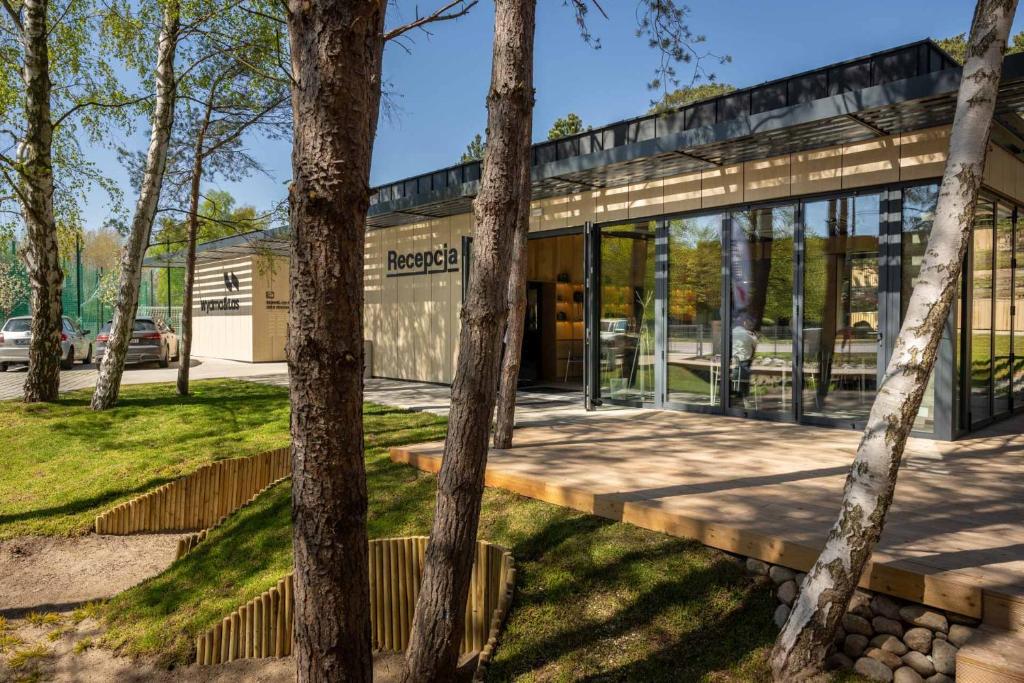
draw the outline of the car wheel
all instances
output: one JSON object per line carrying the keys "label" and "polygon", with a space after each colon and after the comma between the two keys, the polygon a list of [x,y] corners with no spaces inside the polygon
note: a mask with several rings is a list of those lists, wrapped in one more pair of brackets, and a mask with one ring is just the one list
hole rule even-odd
{"label": "car wheel", "polygon": [[91,344],[90,344],[86,355],[82,361],[82,365],[88,365],[92,362],[92,358],[93,348]]}
{"label": "car wheel", "polygon": [[61,362],[59,367],[63,370],[67,370],[71,369],[73,365],[74,353],[74,347],[69,347],[67,356]]}
{"label": "car wheel", "polygon": [[169,352],[167,348],[168,347],[164,347],[163,352],[163,356],[158,362],[159,368],[167,368],[169,365]]}
{"label": "car wheel", "polygon": [[6,372],[8,368],[8,364],[6,363],[0,363],[0,372]]}

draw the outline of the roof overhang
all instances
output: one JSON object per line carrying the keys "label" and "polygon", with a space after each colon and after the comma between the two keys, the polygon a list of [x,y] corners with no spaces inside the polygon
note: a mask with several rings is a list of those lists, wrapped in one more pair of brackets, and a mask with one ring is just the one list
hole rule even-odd
{"label": "roof overhang", "polygon": [[[198,263],[269,254],[286,257],[290,256],[290,229],[285,226],[225,237],[199,244],[196,248],[196,259]],[[151,255],[144,260],[144,266],[157,268],[178,267],[185,267],[185,250],[174,252]]]}

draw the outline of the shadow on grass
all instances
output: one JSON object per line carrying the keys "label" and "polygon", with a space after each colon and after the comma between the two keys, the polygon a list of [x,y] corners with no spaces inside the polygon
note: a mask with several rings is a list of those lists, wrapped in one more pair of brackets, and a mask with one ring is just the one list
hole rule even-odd
{"label": "shadow on grass", "polygon": [[178,477],[154,477],[134,487],[106,491],[93,497],[69,501],[59,506],[33,509],[11,514],[0,514],[0,525],[20,521],[78,514],[109,504],[123,497],[131,495],[139,495],[173,480]]}

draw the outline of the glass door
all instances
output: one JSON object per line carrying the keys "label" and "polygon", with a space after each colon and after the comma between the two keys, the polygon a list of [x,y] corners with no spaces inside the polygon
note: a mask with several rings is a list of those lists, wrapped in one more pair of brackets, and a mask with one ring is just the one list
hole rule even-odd
{"label": "glass door", "polygon": [[655,221],[641,222],[602,226],[596,235],[599,269],[597,331],[597,376],[599,400],[632,405],[647,405],[655,403],[655,307]]}
{"label": "glass door", "polygon": [[803,224],[804,250],[803,292],[801,409],[804,418],[861,425],[867,420],[877,388],[880,362],[884,352],[879,301],[880,261],[881,195],[865,194],[804,203]]}

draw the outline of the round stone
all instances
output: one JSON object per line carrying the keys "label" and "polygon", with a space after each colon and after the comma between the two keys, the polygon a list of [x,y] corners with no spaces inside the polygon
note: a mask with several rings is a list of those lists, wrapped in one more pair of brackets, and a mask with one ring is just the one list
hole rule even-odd
{"label": "round stone", "polygon": [[894,620],[900,620],[899,610],[900,606],[891,598],[885,595],[877,594],[872,599],[870,605],[875,614]]}
{"label": "round stone", "polygon": [[774,623],[781,629],[783,628],[790,614],[790,607],[784,604],[780,604],[776,609],[773,616]]}
{"label": "round stone", "polygon": [[927,656],[915,650],[911,650],[902,657],[903,663],[910,667],[923,677],[927,677],[933,675],[936,671],[934,666]]}
{"label": "round stone", "polygon": [[777,591],[777,596],[780,601],[781,602],[787,605],[792,605],[797,596],[798,590],[796,582],[792,580],[784,582],[780,585]]}
{"label": "round stone", "polygon": [[854,634],[860,634],[870,638],[874,633],[871,625],[866,618],[851,613],[843,614],[842,624],[843,628],[849,633]]}
{"label": "round stone", "polygon": [[796,574],[793,570],[787,568],[779,565],[774,565],[769,568],[768,575],[773,582],[778,586],[794,579]]}
{"label": "round stone", "polygon": [[955,683],[954,678],[941,673],[937,673],[925,679],[925,683]]}
{"label": "round stone", "polygon": [[951,624],[948,635],[948,641],[958,648],[963,646],[970,639],[974,632],[974,629],[968,626],[959,624]]}
{"label": "round stone", "polygon": [[888,651],[882,650],[876,647],[868,647],[863,656],[871,657],[878,660],[893,670],[900,668],[903,664],[900,656]]}
{"label": "round stone", "polygon": [[903,628],[901,622],[882,616],[875,616],[872,620],[872,626],[877,633],[893,635],[899,637],[903,635]]}
{"label": "round stone", "polygon": [[893,673],[891,669],[884,664],[877,660],[869,657],[862,657],[855,662],[854,667],[855,672],[868,679],[885,683],[890,683],[893,679]]}
{"label": "round stone", "polygon": [[868,637],[858,634],[851,634],[846,637],[843,646],[843,652],[852,659],[856,659],[862,655],[867,647],[868,643]]}
{"label": "round stone", "polygon": [[854,592],[849,605],[848,611],[869,621],[874,615],[870,607],[871,595],[859,589]]}
{"label": "round stone", "polygon": [[803,581],[806,579],[807,575],[806,573],[801,572],[796,574],[795,579],[798,585],[802,585]]}
{"label": "round stone", "polygon": [[870,641],[870,645],[876,648],[901,656],[907,652],[908,648],[900,639],[888,634],[881,634],[876,636]]}
{"label": "round stone", "polygon": [[854,663],[852,659],[843,653],[839,652],[835,652],[826,659],[825,666],[826,670],[832,671],[852,669]]}
{"label": "round stone", "polygon": [[904,666],[895,670],[893,681],[896,683],[924,683],[924,678],[912,668],[908,666]]}
{"label": "round stone", "polygon": [[955,676],[956,668],[956,656],[959,649],[947,641],[941,640],[934,640],[932,648],[932,659],[936,672],[951,676]]}
{"label": "round stone", "polygon": [[908,630],[903,636],[903,642],[911,649],[919,652],[923,654],[928,654],[931,650],[933,637],[931,631],[925,628],[920,627],[916,627]]}
{"label": "round stone", "polygon": [[933,631],[948,632],[948,621],[944,615],[921,605],[907,605],[900,609],[900,616],[902,620],[916,626],[927,628]]}
{"label": "round stone", "polygon": [[769,572],[769,565],[766,563],[754,558],[748,558],[746,561],[746,570],[751,574],[761,576],[766,576]]}

